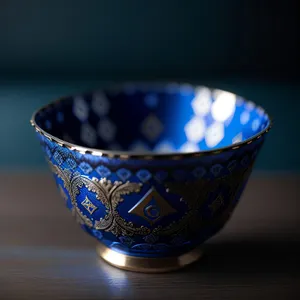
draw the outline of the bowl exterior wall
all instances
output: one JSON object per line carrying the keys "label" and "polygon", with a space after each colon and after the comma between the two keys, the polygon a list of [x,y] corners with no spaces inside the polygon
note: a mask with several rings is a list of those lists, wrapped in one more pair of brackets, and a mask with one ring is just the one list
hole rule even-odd
{"label": "bowl exterior wall", "polygon": [[236,206],[250,175],[257,155],[264,141],[264,136],[235,150],[229,150],[212,155],[206,155],[181,159],[124,159],[83,154],[60,145],[48,139],[40,133],[37,133],[39,139],[60,193],[65,203],[84,230],[110,248],[129,255],[145,257],[157,257],[179,255],[194,248],[212,236],[222,228],[230,217]]}

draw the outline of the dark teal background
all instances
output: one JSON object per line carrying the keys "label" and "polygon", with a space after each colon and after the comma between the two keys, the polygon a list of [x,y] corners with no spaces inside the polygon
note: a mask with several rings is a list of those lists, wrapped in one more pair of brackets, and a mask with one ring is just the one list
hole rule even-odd
{"label": "dark teal background", "polygon": [[0,168],[11,170],[45,167],[42,155],[28,121],[33,110],[61,95],[97,88],[111,80],[181,80],[207,84],[236,92],[266,108],[275,119],[275,125],[259,158],[257,168],[263,170],[300,170],[298,121],[300,114],[298,74],[297,11],[295,4],[284,2],[227,0],[205,1],[194,0],[186,1],[100,0],[57,0],[47,1],[29,0],[25,1],[1,0],[0,6]]}

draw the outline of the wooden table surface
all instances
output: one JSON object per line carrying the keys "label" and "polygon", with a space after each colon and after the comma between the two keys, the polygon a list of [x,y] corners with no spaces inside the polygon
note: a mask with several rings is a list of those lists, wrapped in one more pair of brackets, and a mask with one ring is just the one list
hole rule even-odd
{"label": "wooden table surface", "polygon": [[269,296],[273,299],[300,299],[300,204],[300,176],[284,174],[252,176],[241,202],[229,223],[219,235],[207,242],[205,248],[206,254],[199,262],[180,272],[164,274],[143,274],[121,271],[106,264],[97,257],[95,250],[95,241],[81,230],[63,204],[49,174],[40,173],[0,174],[0,188],[1,192],[0,211],[0,299],[29,299],[33,300],[60,299],[202,299],[264,299]]}

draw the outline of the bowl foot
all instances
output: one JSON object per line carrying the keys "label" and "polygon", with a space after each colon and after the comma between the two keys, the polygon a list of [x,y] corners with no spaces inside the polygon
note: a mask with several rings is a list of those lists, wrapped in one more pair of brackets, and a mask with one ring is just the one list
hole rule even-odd
{"label": "bowl foot", "polygon": [[112,265],[118,268],[130,271],[148,273],[161,273],[173,271],[183,268],[197,261],[201,257],[203,253],[201,247],[198,247],[186,253],[179,256],[169,257],[151,258],[137,257],[124,254],[111,249],[101,243],[98,243],[96,249],[98,254],[103,260]]}

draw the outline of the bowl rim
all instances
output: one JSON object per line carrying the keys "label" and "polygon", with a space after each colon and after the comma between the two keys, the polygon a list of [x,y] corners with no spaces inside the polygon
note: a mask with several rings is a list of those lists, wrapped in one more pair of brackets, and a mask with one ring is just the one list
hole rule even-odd
{"label": "bowl rim", "polygon": [[[49,133],[38,125],[35,121],[37,114],[67,99],[76,95],[63,96],[41,107],[33,112],[30,121],[36,132],[42,135],[49,140],[56,142],[59,146],[67,148],[72,151],[78,152],[82,154],[90,154],[96,156],[120,159],[130,159],[153,160],[159,159],[178,160],[185,158],[189,158],[220,154],[221,153],[229,151],[236,150],[257,140],[269,132],[273,125],[274,121],[272,117],[266,112],[264,108],[251,101],[246,99],[238,94],[225,89],[215,88],[206,85],[185,83],[171,82],[166,84],[180,86],[187,85],[194,89],[201,88],[207,88],[211,90],[218,90],[224,92],[228,92],[242,98],[245,103],[250,103],[254,105],[253,109],[261,109],[267,117],[269,122],[267,126],[256,134],[245,140],[231,145],[210,150],[206,150],[191,152],[177,152],[163,153],[143,152],[123,151],[107,150],[87,147],[65,141]],[[119,87],[124,88],[125,84],[136,85],[141,84],[138,82],[129,83],[115,84],[112,87],[116,89]],[[100,89],[97,90],[81,93],[81,95],[102,91]],[[149,86],[154,83],[145,83]],[[166,83],[162,83],[164,87]]]}

